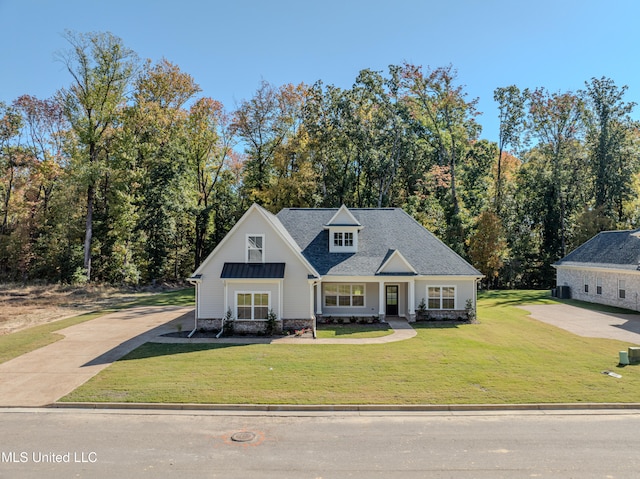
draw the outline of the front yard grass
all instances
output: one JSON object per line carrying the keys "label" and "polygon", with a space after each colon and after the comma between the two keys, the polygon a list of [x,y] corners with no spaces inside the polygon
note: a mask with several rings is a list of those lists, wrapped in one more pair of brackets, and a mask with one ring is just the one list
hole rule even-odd
{"label": "front yard grass", "polygon": [[357,339],[358,338],[372,338],[386,336],[392,334],[393,331],[387,323],[357,324],[347,324],[317,324],[316,334],[318,338],[336,338],[345,337]]}
{"label": "front yard grass", "polygon": [[[527,312],[517,307],[527,303],[555,303],[547,292],[527,291],[482,293],[479,300],[478,324],[420,323],[414,325],[419,335],[409,340],[379,345],[312,345],[278,344],[243,345],[201,344],[165,344],[147,343],[121,359],[66,397],[63,401],[94,401],[247,404],[465,404],[488,403],[635,402],[640,398],[640,366],[617,368],[618,352],[630,345],[621,341],[583,338],[527,317]],[[605,370],[612,370],[623,375],[620,380],[601,373]]]}

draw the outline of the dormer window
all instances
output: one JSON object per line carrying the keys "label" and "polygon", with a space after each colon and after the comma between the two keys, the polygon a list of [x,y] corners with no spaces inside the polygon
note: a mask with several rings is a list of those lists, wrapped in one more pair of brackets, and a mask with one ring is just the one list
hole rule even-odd
{"label": "dormer window", "polygon": [[333,235],[334,247],[348,247],[350,248],[354,246],[353,232],[334,232]]}
{"label": "dormer window", "polygon": [[356,253],[358,250],[358,232],[364,228],[351,212],[343,205],[333,216],[329,222],[323,226],[329,231],[329,235],[328,239],[329,245],[329,251],[332,253]]}
{"label": "dormer window", "polygon": [[264,235],[247,235],[246,262],[264,262]]}

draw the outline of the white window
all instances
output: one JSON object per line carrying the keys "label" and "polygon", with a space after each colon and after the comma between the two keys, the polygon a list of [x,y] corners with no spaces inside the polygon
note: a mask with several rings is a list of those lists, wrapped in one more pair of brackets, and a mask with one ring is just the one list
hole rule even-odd
{"label": "white window", "polygon": [[598,278],[600,277],[596,278],[596,293],[597,295],[601,295],[602,293],[602,278]]}
{"label": "white window", "polygon": [[327,284],[325,287],[325,307],[363,307],[365,303],[364,299],[365,293],[365,289],[364,284]]}
{"label": "white window", "polygon": [[333,237],[333,242],[334,246],[339,247],[353,247],[354,242],[353,237],[353,232],[334,232]]}
{"label": "white window", "polygon": [[589,285],[586,277],[584,277],[583,280],[583,289],[584,293],[589,293]]}
{"label": "white window", "polygon": [[236,318],[239,320],[266,320],[270,309],[270,294],[267,292],[238,292],[236,295]]}
{"label": "white window", "polygon": [[246,262],[264,262],[264,235],[247,235],[247,253]]}
{"label": "white window", "polygon": [[618,280],[618,295],[619,299],[625,299],[626,295],[626,291],[625,280]]}
{"label": "white window", "polygon": [[428,286],[428,309],[437,309],[448,310],[455,309],[455,287],[451,286]]}

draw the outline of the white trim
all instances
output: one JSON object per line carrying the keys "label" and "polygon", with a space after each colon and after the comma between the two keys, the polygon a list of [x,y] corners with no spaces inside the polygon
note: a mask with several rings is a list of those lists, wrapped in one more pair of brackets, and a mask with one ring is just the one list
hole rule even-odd
{"label": "white trim", "polygon": [[608,265],[597,266],[577,265],[573,265],[564,264],[560,265],[551,265],[556,269],[566,269],[570,270],[587,271],[603,273],[630,274],[640,275],[640,271],[635,267],[627,269],[618,267],[617,269],[615,265],[606,266]]}
{"label": "white trim", "polygon": [[[251,264],[260,263],[266,263],[265,233],[247,233],[245,236],[245,263],[253,263]],[[262,239],[260,248],[252,248],[261,252],[261,257],[260,261],[250,260],[249,253],[252,249],[250,246],[249,238],[260,238]]]}
{"label": "white trim", "polygon": [[[457,288],[455,285],[437,284],[430,285],[426,285],[426,304],[427,310],[435,311],[448,310],[454,310],[458,309],[457,307],[458,299]],[[452,288],[454,292],[454,304],[453,308],[443,308],[443,288]],[[440,304],[440,308],[431,308],[429,305],[430,296],[429,298],[429,288],[440,288],[440,295],[439,300]]]}
{"label": "white trim", "polygon": [[353,215],[345,205],[343,204],[333,216],[327,224],[326,226],[333,226],[337,218],[343,213],[347,215],[354,223],[338,223],[337,227],[338,226],[345,226],[349,225],[352,226],[356,226],[362,228],[361,224]]}
{"label": "white trim", "polygon": [[[366,298],[366,283],[362,282],[354,283],[344,283],[325,283],[322,293],[322,302],[323,308],[351,308],[355,309],[360,308],[365,308],[367,303]],[[341,297],[347,297],[347,294],[340,294],[339,289],[340,286],[350,286],[350,292],[348,297],[350,298],[350,303],[353,303],[353,297],[363,297],[363,305],[355,305],[351,304],[347,305],[341,305],[339,298]],[[327,305],[326,301],[327,299],[327,291],[326,289],[329,285],[338,287],[338,290],[335,295],[336,299],[336,305]],[[353,295],[353,288],[354,286],[362,287],[362,295]]]}

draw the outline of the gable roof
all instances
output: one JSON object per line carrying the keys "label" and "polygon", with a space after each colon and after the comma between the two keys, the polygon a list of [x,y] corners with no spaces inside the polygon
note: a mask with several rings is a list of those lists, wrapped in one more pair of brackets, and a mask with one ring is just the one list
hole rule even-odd
{"label": "gable roof", "polygon": [[369,208],[348,210],[353,217],[363,228],[359,233],[357,253],[329,253],[329,233],[325,228],[340,210],[333,208],[288,208],[280,211],[276,216],[298,245],[302,254],[317,271],[320,275],[357,276],[374,276],[380,273],[381,268],[393,255],[390,250],[402,251],[402,257],[406,263],[412,267],[417,275],[481,276],[483,275],[400,208]]}
{"label": "gable roof", "polygon": [[599,233],[595,236],[554,264],[554,266],[573,265],[577,265],[597,267],[614,267],[618,269],[635,270],[639,270],[640,256],[640,229],[635,230],[617,231],[607,231]]}
{"label": "gable roof", "polygon": [[317,277],[318,273],[315,269],[302,254],[300,248],[287,229],[283,225],[277,217],[260,206],[254,203],[236,223],[222,240],[199,266],[193,274],[191,278],[201,275],[207,264],[229,239],[233,237],[235,232],[244,221],[253,214],[259,214],[272,226],[274,230],[281,238],[286,245],[294,252],[309,271],[311,277]]}
{"label": "gable roof", "polygon": [[342,205],[324,227],[337,226],[355,226],[362,227],[361,223],[357,220],[345,205]]}
{"label": "gable roof", "polygon": [[375,274],[417,274],[417,272],[401,253],[397,250],[390,250],[387,257]]}

